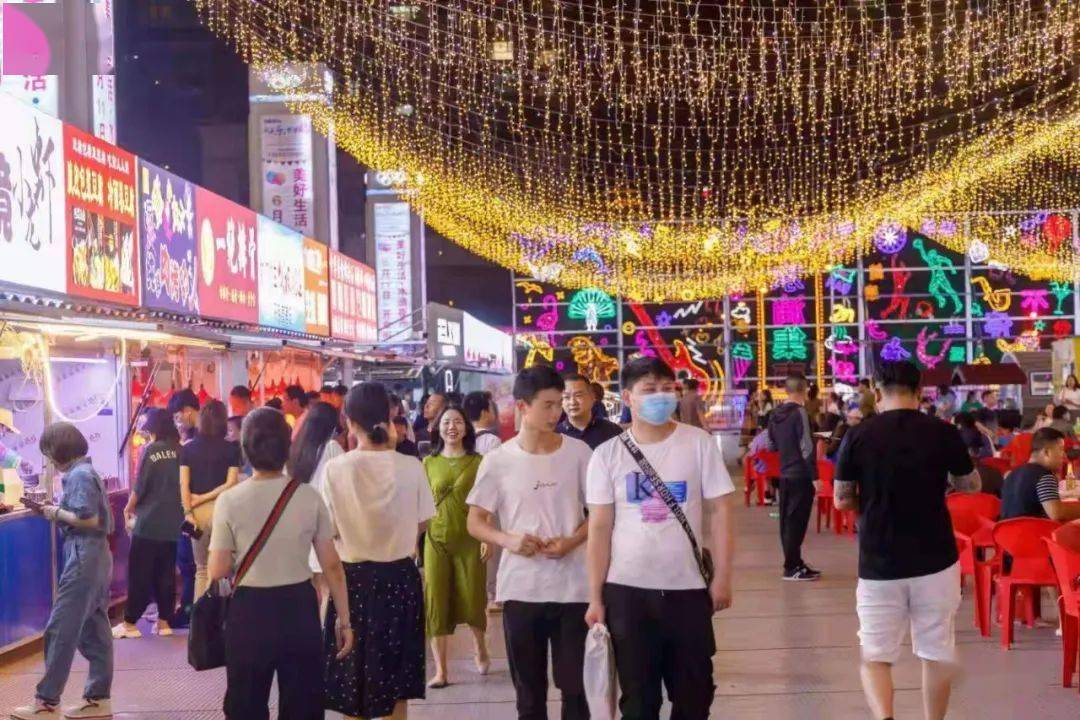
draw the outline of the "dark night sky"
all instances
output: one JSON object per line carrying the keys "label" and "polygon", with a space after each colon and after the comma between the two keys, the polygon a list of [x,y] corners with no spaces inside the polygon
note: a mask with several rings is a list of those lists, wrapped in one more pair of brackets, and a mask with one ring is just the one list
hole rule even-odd
{"label": "dark night sky", "polygon": [[[189,0],[116,0],[116,28],[119,144],[150,161],[237,202],[248,205],[249,187],[247,161],[248,69],[231,50],[200,25]],[[486,322],[504,327],[510,325],[512,294],[509,272],[477,257],[427,229],[428,299],[464,309]],[[344,252],[362,246],[364,231],[364,200],[363,167],[341,152],[338,161],[341,246]]]}

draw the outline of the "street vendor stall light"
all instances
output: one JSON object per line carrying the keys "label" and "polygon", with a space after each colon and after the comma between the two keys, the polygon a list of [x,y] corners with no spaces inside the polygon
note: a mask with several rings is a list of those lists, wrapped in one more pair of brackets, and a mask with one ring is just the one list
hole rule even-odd
{"label": "street vendor stall light", "polygon": [[52,362],[62,362],[78,364],[105,364],[108,362],[105,358],[95,357],[62,357],[52,356],[48,359]]}

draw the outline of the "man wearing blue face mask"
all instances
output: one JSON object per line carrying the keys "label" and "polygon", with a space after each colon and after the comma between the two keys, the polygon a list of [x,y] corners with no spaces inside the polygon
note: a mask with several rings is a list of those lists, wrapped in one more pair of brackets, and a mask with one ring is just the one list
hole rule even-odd
{"label": "man wearing blue face mask", "polygon": [[817,476],[816,453],[808,415],[805,407],[808,389],[807,378],[798,374],[792,374],[784,381],[788,400],[774,410],[769,418],[768,432],[770,449],[779,451],[781,468],[780,491],[780,532],[784,558],[783,579],[789,581],[816,581],[822,573],[809,567],[802,559],[801,551],[813,506]]}
{"label": "man wearing blue face mask", "polygon": [[[714,695],[712,655],[716,652],[711,615],[731,605],[731,560],[733,540],[729,501],[734,488],[715,439],[702,429],[674,422],[676,379],[670,367],[658,359],[645,357],[628,362],[622,374],[623,402],[633,410],[629,431],[598,446],[590,460],[586,483],[589,522],[587,558],[591,600],[585,619],[589,626],[605,622],[611,634],[620,689],[620,716],[628,720],[658,720],[662,702],[662,684],[672,704],[671,718],[706,720]],[[709,545],[705,545],[704,518],[709,517]]]}

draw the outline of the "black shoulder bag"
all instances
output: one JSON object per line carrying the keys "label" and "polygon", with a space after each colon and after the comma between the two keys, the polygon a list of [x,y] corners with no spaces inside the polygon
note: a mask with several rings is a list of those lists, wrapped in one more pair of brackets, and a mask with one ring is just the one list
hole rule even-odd
{"label": "black shoulder bag", "polygon": [[701,548],[687,519],[681,507],[662,480],[643,454],[628,432],[622,432],[620,439],[649,481],[655,492],[664,502],[682,527],[689,541],[696,562],[707,587],[711,584],[714,574],[714,565],[710,550]]}
{"label": "black shoulder bag", "polygon": [[[221,592],[218,582],[212,582],[204,595],[197,599],[192,610],[188,642],[188,662],[197,671],[219,668],[226,664],[225,646],[226,642],[225,628],[228,612],[230,596]],[[278,522],[289,501],[299,486],[299,482],[293,480],[286,485],[253,543],[244,556],[231,582],[231,588],[236,588],[249,570]]]}

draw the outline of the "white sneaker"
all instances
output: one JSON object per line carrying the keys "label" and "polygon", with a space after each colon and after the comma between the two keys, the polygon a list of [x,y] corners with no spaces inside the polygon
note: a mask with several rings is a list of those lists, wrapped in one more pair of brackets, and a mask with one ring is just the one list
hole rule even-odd
{"label": "white sneaker", "polygon": [[129,627],[124,623],[122,622],[112,628],[112,635],[114,639],[137,639],[142,637],[142,633],[134,626]]}
{"label": "white sneaker", "polygon": [[108,699],[95,700],[83,699],[80,705],[70,707],[64,710],[63,715],[64,718],[75,720],[82,719],[108,719],[113,717],[111,706],[111,701]]}
{"label": "white sneaker", "polygon": [[15,709],[10,713],[10,718],[17,720],[61,720],[62,717],[60,711],[54,706],[52,707],[43,705],[39,702],[35,702],[28,705],[22,706]]}

